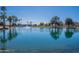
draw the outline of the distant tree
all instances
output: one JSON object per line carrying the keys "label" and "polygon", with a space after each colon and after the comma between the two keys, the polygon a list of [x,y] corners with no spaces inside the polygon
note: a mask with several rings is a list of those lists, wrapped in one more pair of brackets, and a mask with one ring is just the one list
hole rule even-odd
{"label": "distant tree", "polygon": [[12,20],[13,20],[12,16],[9,16],[7,19],[9,22],[10,27],[12,24]]}
{"label": "distant tree", "polygon": [[9,22],[10,27],[12,25],[16,25],[16,23],[18,20],[19,19],[15,16],[9,16],[7,19]]}
{"label": "distant tree", "polygon": [[72,19],[70,18],[66,18],[65,22],[65,26],[66,24],[69,28],[70,25],[74,25],[74,23]]}
{"label": "distant tree", "polygon": [[54,16],[54,18],[53,16],[50,22],[52,23],[52,24],[60,21],[59,20],[60,18],[58,16]]}
{"label": "distant tree", "polygon": [[18,20],[19,22],[20,20],[20,18],[19,20],[17,16],[12,16],[13,22],[14,27],[15,26]]}
{"label": "distant tree", "polygon": [[40,22],[40,26],[43,26],[45,24],[42,22]]}
{"label": "distant tree", "polygon": [[33,26],[37,26],[37,24],[33,24]]}
{"label": "distant tree", "polygon": [[56,16],[52,17],[52,18],[50,22],[53,26],[54,23],[55,27],[57,25],[61,25],[59,23],[59,19],[61,19],[57,16]]}

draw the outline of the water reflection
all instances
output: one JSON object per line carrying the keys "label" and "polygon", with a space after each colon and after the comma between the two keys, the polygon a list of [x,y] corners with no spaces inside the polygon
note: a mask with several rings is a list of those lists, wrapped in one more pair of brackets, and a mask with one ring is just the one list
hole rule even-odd
{"label": "water reflection", "polygon": [[6,33],[4,28],[2,31],[2,35],[0,37],[1,49],[0,47],[1,52],[5,52],[6,49],[7,51],[7,45],[6,47],[7,43],[6,34],[5,36]]}
{"label": "water reflection", "polygon": [[52,38],[56,40],[60,37],[61,33],[61,30],[63,30],[58,28],[55,28],[51,29],[51,30],[50,34]]}
{"label": "water reflection", "polygon": [[53,27],[50,31],[50,34],[52,38],[56,40],[60,38],[58,37],[60,37],[62,32],[64,32],[64,33],[63,37],[64,36],[64,34],[67,39],[72,38],[74,34],[78,32],[78,30],[77,29],[73,29],[69,28],[64,31],[64,29],[54,28]]}
{"label": "water reflection", "polygon": [[9,31],[8,36],[8,40],[12,40],[13,38],[17,37],[18,33],[17,34],[16,28],[10,28]]}
{"label": "water reflection", "polygon": [[[78,33],[79,31],[77,29],[60,29],[60,28],[53,28],[51,29],[51,28],[23,28],[22,26],[21,30],[23,30],[25,32],[21,33],[21,35],[18,36],[18,37],[17,36],[18,35],[18,32],[20,33],[20,32],[22,32],[22,31],[19,31],[19,28],[9,28],[8,30],[0,30],[0,52],[13,52],[16,51],[16,49],[21,49],[22,48],[22,51],[24,51],[23,49],[25,48],[25,49],[28,49],[29,50],[29,48],[28,47],[30,47],[32,41],[33,42],[33,48],[38,48],[38,46],[37,47],[35,47],[36,44],[38,45],[39,44],[40,45],[40,43],[42,43],[41,45],[43,45],[42,41],[43,41],[43,39],[46,39],[44,40],[44,44],[47,44],[46,46],[49,45],[46,42],[49,42],[50,44],[49,39],[51,39],[51,43],[53,44],[50,46],[57,44],[58,45],[57,48],[59,48],[59,46],[62,46],[63,45],[63,43],[55,43],[54,41],[52,41],[52,38],[55,40],[58,40],[60,41],[63,42],[64,40],[63,38],[65,36],[66,39],[69,39],[73,37],[73,39],[75,40],[74,37],[77,37],[75,36],[73,37],[73,36],[75,33]],[[12,51],[10,49],[12,49],[12,46],[14,48],[14,51]],[[13,45],[13,43],[17,43],[16,47],[15,45]],[[30,32],[25,30],[29,30],[33,32]],[[16,37],[17,37],[17,39],[20,39],[20,40],[16,40]],[[71,43],[69,41],[66,42]],[[31,33],[31,35],[28,34]],[[41,47],[41,50],[43,47]],[[24,37],[22,35],[24,35]],[[41,38],[39,38],[41,36]],[[26,40],[26,38],[28,39]],[[36,40],[38,38],[38,40]],[[15,41],[13,41],[15,39]],[[29,40],[30,38],[31,40]],[[19,41],[21,42],[19,43]],[[52,42],[54,42],[54,43],[52,43]],[[10,46],[9,44],[11,44]],[[50,47],[51,49],[52,47]],[[61,47],[60,48],[62,49]],[[18,30],[18,32],[17,31]],[[40,32],[38,33],[38,32]],[[51,33],[49,34],[49,33]],[[53,37],[51,38],[51,37]],[[31,41],[31,40],[33,40]],[[38,40],[40,40],[38,41]],[[28,42],[28,41],[30,41]],[[47,41],[45,42],[45,41]],[[10,43],[10,42],[12,42]],[[50,45],[48,47],[49,47]],[[8,47],[10,47],[8,48]],[[25,51],[26,52],[26,50]],[[31,29],[31,30],[30,30]],[[26,31],[26,32],[25,31]],[[36,31],[36,32],[35,32]],[[34,36],[33,35],[34,35]],[[20,36],[21,36],[21,37]],[[50,37],[51,36],[51,37]],[[59,39],[60,39],[60,40]],[[61,39],[62,39],[62,40]],[[72,42],[72,41],[71,41]],[[18,43],[17,42],[18,42]],[[29,42],[30,42],[30,43]],[[13,46],[14,46],[14,47]]]}
{"label": "water reflection", "polygon": [[71,38],[72,37],[74,33],[74,29],[66,29],[65,34],[66,39],[67,38]]}
{"label": "water reflection", "polygon": [[[9,41],[16,37],[17,35],[17,33],[16,28],[11,28],[7,30],[3,29],[5,30],[1,30],[0,39],[0,52],[8,52],[7,46],[8,42]],[[9,30],[9,31],[8,32],[8,30]]]}

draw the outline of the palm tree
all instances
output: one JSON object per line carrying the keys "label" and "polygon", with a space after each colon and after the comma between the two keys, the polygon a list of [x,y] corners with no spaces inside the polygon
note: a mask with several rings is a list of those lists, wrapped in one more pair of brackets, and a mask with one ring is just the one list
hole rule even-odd
{"label": "palm tree", "polygon": [[17,22],[18,21],[19,21],[17,17],[15,16],[13,16],[13,23],[15,27]]}
{"label": "palm tree", "polygon": [[65,24],[68,28],[74,25],[74,23],[71,18],[66,18],[65,23]]}
{"label": "palm tree", "polygon": [[0,16],[0,26],[2,26],[3,25],[2,20],[2,16]]}
{"label": "palm tree", "polygon": [[52,25],[52,26],[56,26],[54,27],[61,25],[59,23],[59,19],[61,19],[57,16],[56,16],[52,17],[52,18],[50,22]]}
{"label": "palm tree", "polygon": [[3,27],[5,30],[5,24],[6,12],[6,7],[2,6],[1,9],[1,16],[3,20]]}
{"label": "palm tree", "polygon": [[2,20],[2,16],[0,16],[0,22]]}
{"label": "palm tree", "polygon": [[13,16],[9,16],[7,19],[9,21],[9,25],[11,28],[13,18],[11,17]]}

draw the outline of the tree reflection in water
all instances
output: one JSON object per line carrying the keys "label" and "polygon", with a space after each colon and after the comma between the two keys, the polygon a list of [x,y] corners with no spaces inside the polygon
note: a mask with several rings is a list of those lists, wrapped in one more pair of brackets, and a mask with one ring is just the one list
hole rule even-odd
{"label": "tree reflection in water", "polygon": [[16,29],[17,28],[10,28],[9,31],[8,36],[8,40],[12,40],[14,38],[18,35]]}
{"label": "tree reflection in water", "polygon": [[65,34],[66,39],[67,38],[71,38],[73,35],[75,31],[75,29],[66,29]]}
{"label": "tree reflection in water", "polygon": [[59,37],[61,33],[61,30],[63,29],[56,28],[52,28],[50,34],[53,39],[57,40]]}
{"label": "tree reflection in water", "polygon": [[[3,31],[2,29],[2,34],[0,36],[0,52],[8,52],[10,50],[7,49],[7,45],[8,41],[10,41],[17,36],[17,33],[16,28],[10,28],[8,32],[4,29]],[[6,34],[7,34],[7,35],[6,36]]]}
{"label": "tree reflection in water", "polygon": [[6,48],[7,46],[7,41],[5,33],[6,33],[4,28],[2,31],[2,35],[0,37],[1,49],[0,47],[1,52],[6,52],[4,51],[8,49]]}

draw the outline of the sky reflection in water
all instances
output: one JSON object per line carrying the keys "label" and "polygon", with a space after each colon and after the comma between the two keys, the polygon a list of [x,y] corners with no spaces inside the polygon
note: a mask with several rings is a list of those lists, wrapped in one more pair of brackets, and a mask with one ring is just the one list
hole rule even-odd
{"label": "sky reflection in water", "polygon": [[79,37],[78,39],[79,34],[79,30],[75,29],[59,29],[55,28],[57,29],[53,28],[54,29],[46,28],[37,28],[23,27],[15,27],[17,28],[12,28],[8,30],[0,30],[0,52],[44,52],[44,53],[48,52],[52,53],[53,52],[79,52],[79,46],[78,48],[79,42]]}

